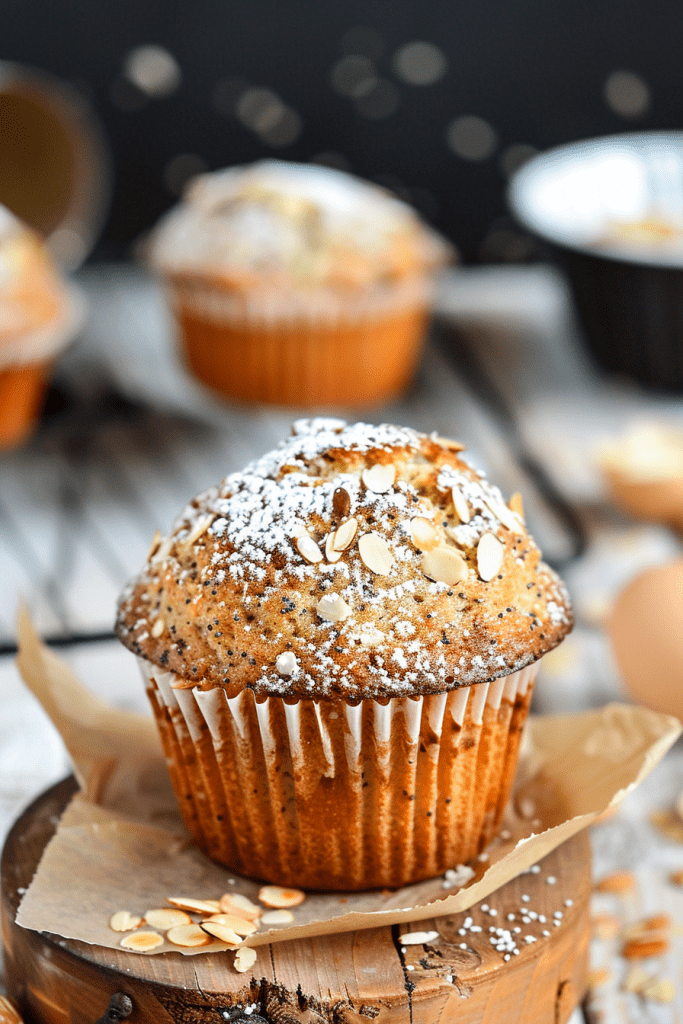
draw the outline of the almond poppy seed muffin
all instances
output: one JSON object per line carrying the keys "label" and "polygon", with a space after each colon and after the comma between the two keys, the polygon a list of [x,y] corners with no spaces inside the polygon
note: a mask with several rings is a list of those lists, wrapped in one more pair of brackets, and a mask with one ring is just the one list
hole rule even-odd
{"label": "almond poppy seed muffin", "polygon": [[156,538],[146,567],[122,595],[117,625],[118,637],[139,657],[186,823],[205,852],[233,869],[285,885],[346,890],[401,885],[440,873],[476,855],[496,832],[508,796],[538,660],[572,628],[571,606],[561,582],[544,563],[518,512],[463,458],[460,444],[400,427],[308,420],[295,423],[293,436],[274,451],[195,499],[179,517],[169,538]]}

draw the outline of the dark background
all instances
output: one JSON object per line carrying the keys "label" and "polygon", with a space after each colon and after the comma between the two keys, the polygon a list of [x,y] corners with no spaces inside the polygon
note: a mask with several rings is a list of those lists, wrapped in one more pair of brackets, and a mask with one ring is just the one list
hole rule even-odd
{"label": "dark background", "polygon": [[[110,139],[115,165],[115,192],[109,220],[96,255],[119,257],[174,199],[190,172],[266,157],[327,162],[388,185],[412,201],[458,245],[466,261],[528,258],[534,250],[505,215],[504,190],[509,170],[535,150],[583,137],[639,128],[680,127],[683,120],[683,92],[680,72],[683,6],[658,1],[627,5],[616,0],[563,2],[540,0],[391,4],[379,2],[293,3],[198,0],[191,4],[133,0],[71,0],[67,3],[28,0],[3,9],[0,57],[31,63],[75,84],[89,97]],[[414,41],[427,41],[446,59],[442,74],[429,84],[410,83],[395,63],[398,50]],[[158,44],[173,57],[165,84],[141,88],[130,59],[137,47]],[[461,117],[482,119],[457,123],[455,150],[447,141],[448,126]],[[252,91],[266,87],[282,101]]]}

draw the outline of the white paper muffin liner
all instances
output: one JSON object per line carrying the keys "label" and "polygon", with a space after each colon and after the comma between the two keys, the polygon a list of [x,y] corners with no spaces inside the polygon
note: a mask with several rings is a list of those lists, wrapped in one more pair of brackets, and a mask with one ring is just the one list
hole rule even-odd
{"label": "white paper muffin liner", "polygon": [[174,786],[185,821],[204,853],[238,872],[281,884],[306,888],[351,890],[398,886],[439,874],[477,855],[496,832],[510,792],[523,725],[527,715],[538,663],[504,678],[435,695],[356,703],[270,698],[258,701],[249,689],[230,699],[222,688],[173,688],[173,682],[187,682],[138,658],[156,718]]}

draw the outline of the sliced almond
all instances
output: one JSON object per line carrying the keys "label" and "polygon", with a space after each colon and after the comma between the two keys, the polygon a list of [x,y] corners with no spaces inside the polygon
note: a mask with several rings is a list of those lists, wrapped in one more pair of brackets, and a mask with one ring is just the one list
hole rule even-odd
{"label": "sliced almond", "polygon": [[204,914],[209,915],[219,913],[221,909],[219,902],[212,900],[197,900],[192,898],[178,897],[167,897],[166,901],[176,908],[193,913]]}
{"label": "sliced almond", "polygon": [[415,517],[410,522],[410,528],[412,543],[420,550],[429,551],[437,547],[439,540],[439,532],[433,522],[424,517]]}
{"label": "sliced almond", "polygon": [[673,872],[669,877],[671,883],[678,886],[683,886],[683,870],[678,870]]}
{"label": "sliced almond", "polygon": [[274,925],[287,924],[294,920],[294,915],[290,910],[284,909],[268,911],[261,916],[261,923],[269,926]]}
{"label": "sliced almond", "polygon": [[403,934],[399,936],[399,942],[403,945],[418,945],[431,942],[439,938],[439,933],[436,931],[418,931]]}
{"label": "sliced almond", "polygon": [[182,547],[190,547],[194,544],[201,538],[211,525],[215,518],[213,513],[206,513],[198,518],[195,522],[192,528],[188,534],[182,541]]}
{"label": "sliced almond", "polygon": [[587,985],[589,990],[592,991],[605,984],[611,979],[611,972],[606,968],[599,968],[589,972],[587,980]]}
{"label": "sliced almond", "polygon": [[470,522],[471,514],[469,507],[465,498],[457,487],[453,486],[451,489],[451,494],[455,512],[461,523],[466,524]]}
{"label": "sliced almond", "polygon": [[464,450],[465,446],[461,443],[435,434],[430,437],[436,443],[447,450],[458,452]]}
{"label": "sliced almond", "polygon": [[386,493],[393,487],[396,477],[396,468],[392,465],[384,465],[378,463],[362,471],[361,478],[367,489],[375,493]]}
{"label": "sliced almond", "polygon": [[374,531],[361,536],[358,541],[358,549],[360,557],[366,567],[376,574],[384,576],[388,575],[395,563],[394,557],[385,538]]}
{"label": "sliced almond", "polygon": [[127,949],[139,952],[146,952],[158,947],[164,943],[164,938],[156,932],[142,931],[138,931],[124,937],[120,942],[120,946]]}
{"label": "sliced almond", "polygon": [[219,939],[232,947],[236,947],[240,945],[242,940],[238,934],[232,929],[218,922],[202,921],[200,925],[201,929],[209,935]]}
{"label": "sliced almond", "polygon": [[335,531],[333,531],[327,535],[325,542],[325,556],[328,562],[333,563],[339,561],[342,555],[342,551],[336,551],[334,547],[335,537]]}
{"label": "sliced almond", "polygon": [[323,596],[317,604],[316,609],[317,613],[320,618],[328,621],[337,622],[346,619],[351,613],[352,609],[342,597],[337,594],[331,593]]}
{"label": "sliced almond", "polygon": [[663,937],[652,937],[644,936],[626,941],[622,949],[622,956],[627,959],[646,959],[652,957],[660,956],[668,950],[670,946],[669,940]]}
{"label": "sliced almond", "polygon": [[358,529],[358,522],[355,517],[351,517],[340,525],[334,536],[333,547],[336,552],[342,552],[348,548],[353,542],[356,536]]}
{"label": "sliced almond", "polygon": [[257,951],[250,947],[243,946],[235,953],[234,964],[235,970],[239,973],[244,973],[252,967],[256,963],[257,957]]}
{"label": "sliced almond", "polygon": [[153,927],[163,931],[179,926],[193,924],[192,920],[186,912],[176,909],[163,908],[150,910],[145,912],[145,919],[146,923]]}
{"label": "sliced almond", "polygon": [[174,540],[173,536],[161,539],[154,554],[150,559],[152,564],[157,564],[167,558],[173,548]]}
{"label": "sliced almond", "polygon": [[307,562],[314,564],[322,561],[323,555],[318,544],[313,539],[308,533],[296,537],[294,543],[298,551]]}
{"label": "sliced almond", "polygon": [[620,922],[618,918],[613,915],[607,914],[598,914],[592,920],[592,929],[595,937],[603,940],[612,938],[620,932]]}
{"label": "sliced almond", "polygon": [[195,923],[191,923],[187,925],[179,925],[168,930],[166,934],[166,939],[173,944],[182,947],[200,947],[212,944],[212,938]]}
{"label": "sliced almond", "polygon": [[257,930],[257,924],[237,915],[225,913],[221,913],[211,916],[205,920],[211,923],[218,923],[230,929],[242,937],[252,934]]}
{"label": "sliced almond", "polygon": [[379,645],[385,641],[386,637],[384,633],[376,628],[371,626],[364,626],[359,633],[353,635],[353,639],[359,643],[364,647],[371,648]]}
{"label": "sliced almond", "polygon": [[635,878],[631,871],[614,872],[600,879],[595,885],[596,892],[611,893],[620,893],[628,891],[634,888],[635,884]]}
{"label": "sliced almond", "polygon": [[486,582],[490,581],[498,574],[503,562],[504,546],[492,533],[484,533],[480,539],[477,549],[477,564],[480,578]]}
{"label": "sliced almond", "polygon": [[438,582],[442,582],[450,586],[467,579],[468,569],[465,560],[453,549],[442,546],[423,554],[421,565],[423,573],[431,579]]}
{"label": "sliced almond", "polygon": [[165,623],[163,617],[158,617],[153,624],[150,631],[151,636],[156,639],[160,637],[163,633],[165,629]]}
{"label": "sliced almond", "polygon": [[258,894],[258,899],[264,904],[269,907],[276,908],[287,908],[301,904],[305,899],[305,893],[300,890],[291,888],[286,888],[274,885],[269,885],[261,888]]}
{"label": "sliced almond", "polygon": [[626,975],[621,986],[624,991],[634,993],[639,992],[644,984],[646,984],[653,979],[643,967],[639,965],[635,965],[630,968]]}
{"label": "sliced almond", "polygon": [[514,533],[519,533],[521,529],[521,525],[518,518],[503,502],[491,497],[486,497],[484,501],[494,516],[509,530]]}
{"label": "sliced almond", "polygon": [[348,491],[342,487],[337,487],[333,493],[333,497],[332,501],[334,514],[339,518],[347,516],[350,510],[351,500]]}
{"label": "sliced almond", "polygon": [[130,931],[137,928],[142,922],[142,916],[132,914],[127,911],[119,911],[112,915],[109,922],[110,928],[117,932],[123,932]]}
{"label": "sliced almond", "polygon": [[277,656],[275,664],[277,671],[280,675],[290,677],[295,673],[298,667],[297,659],[294,653],[290,651],[285,651]]}
{"label": "sliced almond", "polygon": [[652,978],[641,986],[638,990],[645,998],[660,1003],[667,1004],[672,1002],[676,993],[676,989],[673,983],[669,980]]}
{"label": "sliced almond", "polygon": [[148,561],[152,559],[158,550],[161,542],[162,538],[161,532],[157,529],[154,535],[150,549],[147,558]]}
{"label": "sliced almond", "polygon": [[626,940],[656,933],[669,933],[672,927],[672,919],[666,914],[659,914],[641,920],[627,926],[622,932],[622,938]]}
{"label": "sliced almond", "polygon": [[247,920],[253,921],[258,920],[262,913],[261,908],[249,900],[247,897],[240,893],[226,893],[221,897],[219,902],[221,912],[226,913],[232,913]]}
{"label": "sliced almond", "polygon": [[508,502],[508,506],[511,511],[517,515],[522,523],[525,521],[523,499],[520,492],[515,492],[510,498]]}

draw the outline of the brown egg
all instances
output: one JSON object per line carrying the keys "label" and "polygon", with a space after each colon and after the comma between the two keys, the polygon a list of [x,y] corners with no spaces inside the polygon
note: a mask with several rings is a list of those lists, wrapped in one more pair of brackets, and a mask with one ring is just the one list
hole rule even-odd
{"label": "brown egg", "polygon": [[657,711],[668,713],[683,719],[683,559],[671,564],[648,570],[636,577],[624,590],[615,603],[607,629],[627,689],[634,700]]}

